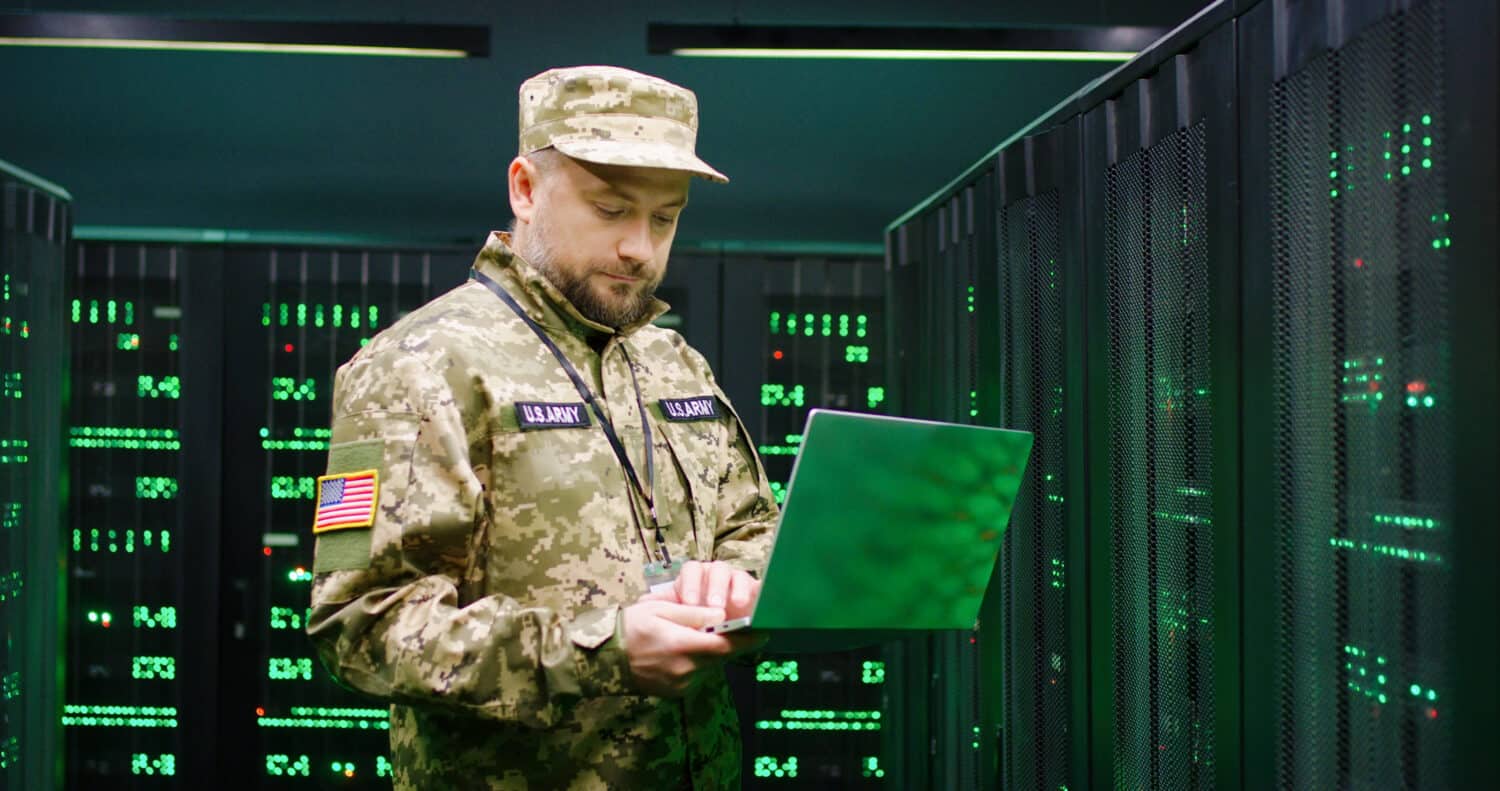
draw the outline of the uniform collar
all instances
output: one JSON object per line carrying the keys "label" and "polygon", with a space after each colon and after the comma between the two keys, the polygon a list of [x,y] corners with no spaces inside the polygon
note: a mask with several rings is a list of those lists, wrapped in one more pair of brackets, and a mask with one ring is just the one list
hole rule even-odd
{"label": "uniform collar", "polygon": [[533,265],[521,257],[510,247],[511,237],[508,232],[492,231],[472,266],[505,286],[534,320],[548,329],[567,331],[585,338],[597,334],[628,336],[669,310],[669,304],[654,297],[652,308],[645,318],[617,330],[587,318]]}

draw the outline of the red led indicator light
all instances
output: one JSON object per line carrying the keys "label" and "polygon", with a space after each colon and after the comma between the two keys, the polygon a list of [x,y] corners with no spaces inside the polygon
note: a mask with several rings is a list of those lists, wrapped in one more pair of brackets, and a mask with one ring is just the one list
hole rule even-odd
{"label": "red led indicator light", "polygon": [[1426,391],[1427,386],[1424,380],[1418,380],[1407,383],[1407,392],[1414,393],[1421,393]]}
{"label": "red led indicator light", "polygon": [[265,716],[265,711],[263,707],[257,707],[256,712],[257,716]]}
{"label": "red led indicator light", "polygon": [[1355,258],[1354,261],[1354,268],[1363,268],[1365,264],[1364,260],[1361,258]]}
{"label": "red led indicator light", "polygon": [[290,353],[294,351],[294,345],[289,343],[284,346],[284,350],[286,353]]}
{"label": "red led indicator light", "polygon": [[1438,711],[1434,708],[1427,708],[1427,717],[1430,719],[1436,719],[1438,716]]}
{"label": "red led indicator light", "polygon": [[272,554],[271,547],[267,546],[263,548],[263,554],[268,557]]}
{"label": "red led indicator light", "polygon": [[777,360],[783,359],[784,353],[780,350],[774,350],[773,353],[773,358]]}

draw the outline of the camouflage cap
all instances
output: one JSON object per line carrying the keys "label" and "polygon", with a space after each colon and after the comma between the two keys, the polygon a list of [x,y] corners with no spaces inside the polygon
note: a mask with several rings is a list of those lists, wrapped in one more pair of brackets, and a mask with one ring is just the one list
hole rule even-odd
{"label": "camouflage cap", "polygon": [[715,182],[726,183],[729,179],[694,154],[698,123],[697,98],[692,91],[662,79],[623,68],[607,66],[581,66],[548,70],[523,82],[519,91],[519,153],[523,155],[550,146],[572,158],[597,163],[687,171]]}

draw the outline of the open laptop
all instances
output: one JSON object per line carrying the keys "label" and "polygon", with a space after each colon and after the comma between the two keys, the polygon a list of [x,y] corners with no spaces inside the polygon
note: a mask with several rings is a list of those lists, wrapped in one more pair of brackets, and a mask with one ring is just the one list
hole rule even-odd
{"label": "open laptop", "polygon": [[1022,431],[815,409],[809,415],[758,600],[750,615],[705,628],[716,633],[748,629],[774,631],[771,650],[792,647],[782,636],[814,633],[841,638],[843,648],[921,631],[974,628],[1029,456],[1033,435]]}

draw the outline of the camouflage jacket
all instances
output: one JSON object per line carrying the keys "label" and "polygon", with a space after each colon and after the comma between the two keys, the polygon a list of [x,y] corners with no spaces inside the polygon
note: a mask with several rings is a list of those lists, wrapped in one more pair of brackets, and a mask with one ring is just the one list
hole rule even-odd
{"label": "camouflage jacket", "polygon": [[[329,476],[375,471],[377,495],[365,524],[317,532],[309,633],[325,666],[344,684],[391,702],[391,751],[397,788],[735,788],[740,769],[738,724],[722,671],[716,671],[682,700],[639,695],[628,671],[620,612],[647,590],[642,568],[656,544],[643,510],[604,434],[561,366],[528,327],[484,285],[472,280],[409,314],[377,337],[336,372]],[[582,317],[541,274],[510,251],[504,234],[492,234],[474,267],[500,283],[547,332],[599,397],[642,479],[646,477],[642,420],[650,420],[656,498],[673,558],[726,561],[757,574],[764,567],[777,509],[750,440],[702,357],[676,333],[643,322],[615,333]],[[566,424],[582,412],[588,426],[520,427],[534,417]],[[563,410],[518,414],[517,403],[569,405]],[[598,354],[585,339],[592,333],[614,334]],[[698,397],[695,412],[662,400]]]}

